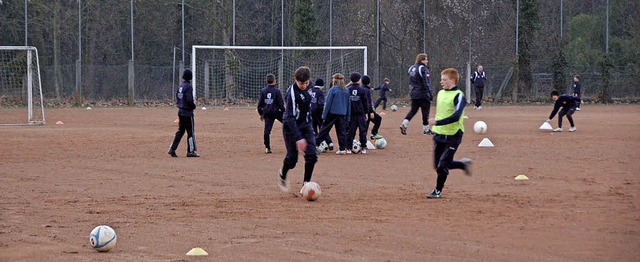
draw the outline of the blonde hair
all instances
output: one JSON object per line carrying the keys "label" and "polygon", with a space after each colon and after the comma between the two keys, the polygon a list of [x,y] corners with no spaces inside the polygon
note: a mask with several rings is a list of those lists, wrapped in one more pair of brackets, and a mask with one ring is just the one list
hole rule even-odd
{"label": "blonde hair", "polygon": [[416,56],[415,64],[421,63],[422,60],[427,59],[427,54],[423,53],[421,53]]}
{"label": "blonde hair", "polygon": [[337,73],[332,76],[332,86],[337,86],[343,89],[347,88],[344,80],[344,76],[342,74],[338,73]]}

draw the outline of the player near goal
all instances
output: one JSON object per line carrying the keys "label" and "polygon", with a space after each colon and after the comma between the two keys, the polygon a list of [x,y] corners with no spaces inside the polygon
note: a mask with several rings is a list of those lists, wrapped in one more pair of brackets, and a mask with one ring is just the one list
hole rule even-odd
{"label": "player near goal", "polygon": [[294,75],[294,82],[288,89],[285,96],[285,109],[283,117],[283,135],[287,153],[283,161],[283,165],[279,173],[279,186],[282,191],[289,192],[289,185],[287,177],[288,171],[294,168],[298,161],[299,152],[303,152],[305,161],[303,185],[311,180],[314,168],[317,158],[315,135],[312,126],[312,121],[310,111],[311,96],[307,90],[310,84],[311,72],[309,68],[303,66],[295,70]]}

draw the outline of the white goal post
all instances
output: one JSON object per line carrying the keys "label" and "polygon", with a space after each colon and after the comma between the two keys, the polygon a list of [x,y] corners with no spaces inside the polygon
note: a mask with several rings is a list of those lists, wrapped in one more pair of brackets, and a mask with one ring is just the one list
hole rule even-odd
{"label": "white goal post", "polygon": [[22,120],[22,116],[12,116],[12,114],[3,114],[0,121],[0,125],[45,125],[44,109],[38,51],[35,47],[29,46],[0,46],[0,108],[15,108],[19,111],[26,109],[26,121]]}
{"label": "white goal post", "polygon": [[367,75],[367,46],[320,46],[304,47],[282,46],[221,46],[193,45],[191,56],[191,68],[193,72],[193,78],[192,82],[194,97],[202,99],[213,105],[225,105],[248,106],[256,102],[262,88],[266,85],[264,77],[268,74],[275,74],[278,87],[284,92],[293,81],[293,73],[299,66],[308,66],[311,70],[311,85],[318,78],[322,78],[325,83],[325,93],[331,85],[331,76],[335,73],[341,73],[347,77],[352,71]]}

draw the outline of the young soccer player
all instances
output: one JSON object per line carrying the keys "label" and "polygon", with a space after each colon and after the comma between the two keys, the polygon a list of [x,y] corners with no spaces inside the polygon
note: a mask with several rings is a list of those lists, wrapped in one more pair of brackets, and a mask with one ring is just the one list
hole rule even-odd
{"label": "young soccer player", "polygon": [[[361,76],[359,72],[355,72],[350,75],[351,82],[347,85],[350,94],[351,116],[347,140],[348,147],[350,150],[353,146],[353,142],[356,132],[356,128],[359,132],[359,140],[362,147],[360,153],[362,154],[366,154],[367,130],[366,121],[367,117],[372,109],[370,100],[369,100],[365,89],[360,86],[360,82]],[[348,153],[352,151],[347,151]]]}
{"label": "young soccer player", "polygon": [[387,104],[387,97],[386,93],[392,91],[389,87],[390,80],[388,78],[384,78],[383,82],[380,86],[375,88],[374,90],[380,90],[379,99],[375,102],[374,109],[377,109],[381,102],[383,103],[382,106],[383,110],[386,110]]}
{"label": "young soccer player", "polygon": [[316,138],[316,146],[318,146],[320,141],[325,140],[333,126],[335,127],[338,140],[339,150],[335,153],[338,155],[343,155],[347,154],[347,133],[346,128],[348,128],[347,121],[350,117],[351,109],[349,99],[349,92],[345,84],[344,77],[341,73],[337,73],[332,76],[332,86],[328,93],[326,98],[324,111],[322,116],[323,124]]}
{"label": "young soccer player", "polygon": [[427,54],[421,53],[416,56],[415,63],[408,69],[409,81],[411,89],[410,93],[411,99],[411,108],[400,126],[401,134],[406,135],[408,124],[420,108],[421,108],[423,128],[423,134],[428,135],[432,134],[428,124],[430,105],[433,98],[433,93],[430,81],[430,73],[427,67],[426,67],[428,63]]}
{"label": "young soccer player", "polygon": [[262,89],[258,101],[257,109],[260,117],[260,120],[264,122],[264,127],[263,140],[265,147],[265,153],[270,154],[272,153],[270,141],[270,136],[275,120],[282,122],[282,117],[284,110],[284,104],[281,92],[277,87],[276,82],[276,77],[272,74],[268,74],[266,77],[266,81],[267,85]]}
{"label": "young soccer player", "polygon": [[308,67],[302,66],[295,70],[294,75],[294,82],[288,89],[285,96],[285,109],[283,119],[283,131],[284,141],[287,152],[283,161],[283,165],[279,173],[279,182],[278,184],[282,191],[289,192],[288,172],[296,166],[299,152],[303,152],[305,161],[304,172],[303,185],[311,180],[315,164],[317,161],[316,144],[315,137],[312,126],[312,122],[310,110],[311,95],[307,91],[310,81],[311,72]]}
{"label": "young soccer player", "polygon": [[449,68],[441,71],[441,79],[440,83],[443,89],[439,91],[437,95],[435,119],[429,119],[429,124],[432,126],[434,146],[434,165],[437,174],[436,187],[431,193],[427,195],[427,198],[440,198],[450,169],[463,169],[466,175],[471,176],[469,165],[472,163],[470,159],[464,158],[458,161],[454,160],[454,156],[462,140],[464,132],[463,119],[464,108],[467,102],[462,91],[457,86],[459,79],[459,74],[457,70],[453,68]]}
{"label": "young soccer player", "polygon": [[177,90],[176,99],[176,105],[179,109],[178,113],[179,123],[179,128],[175,135],[174,139],[167,153],[173,157],[177,157],[176,150],[186,130],[188,143],[187,146],[187,157],[199,157],[200,155],[196,153],[196,145],[194,131],[195,131],[194,124],[194,110],[196,107],[193,97],[193,91],[191,83],[192,77],[192,73],[190,69],[185,69],[182,76],[183,81]]}
{"label": "young soccer player", "polygon": [[[316,79],[314,87],[309,89],[309,93],[311,94],[311,111],[313,123],[312,123],[315,134],[317,136],[319,130],[322,126],[323,121],[322,116],[324,110],[325,104],[325,94],[323,90],[324,86],[324,82],[322,78]],[[330,135],[327,135],[326,142],[331,152],[334,146]],[[317,142],[321,142],[324,140],[318,140],[316,136]]]}
{"label": "young soccer player", "polygon": [[579,100],[576,106],[576,111],[580,111],[581,97],[581,88],[580,77],[579,75],[575,75],[573,79],[573,96],[577,97]]}
{"label": "young soccer player", "polygon": [[[371,130],[371,139],[379,139],[383,137],[378,134],[381,125],[382,117],[376,113],[374,106],[370,106],[371,110],[367,117],[366,126],[368,130],[370,121],[374,123],[373,127]],[[371,80],[369,76],[363,75],[361,79],[362,86],[366,91],[366,95],[371,102],[372,100],[371,88],[369,85]]]}
{"label": "young soccer player", "polygon": [[558,117],[558,127],[552,130],[555,132],[562,132],[562,118],[566,115],[571,127],[568,132],[572,132],[576,131],[576,128],[572,116],[576,109],[576,105],[579,104],[579,98],[568,94],[564,94],[560,95],[558,91],[554,90],[550,94],[553,101],[555,101],[553,109],[549,117],[545,122],[550,122],[556,114],[560,110]]}

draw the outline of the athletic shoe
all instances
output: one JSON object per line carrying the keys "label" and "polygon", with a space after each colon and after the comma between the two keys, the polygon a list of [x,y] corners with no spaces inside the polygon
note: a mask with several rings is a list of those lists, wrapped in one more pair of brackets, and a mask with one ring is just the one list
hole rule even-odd
{"label": "athletic shoe", "polygon": [[362,148],[361,150],[361,154],[367,154],[367,152],[366,148]]}
{"label": "athletic shoe", "polygon": [[482,110],[482,106],[478,106],[477,109],[478,110]]}
{"label": "athletic shoe", "polygon": [[279,172],[278,180],[279,180],[278,186],[279,186],[281,191],[285,192],[289,192],[289,183],[287,177],[283,178],[282,171],[281,169]]}
{"label": "athletic shoe", "polygon": [[194,152],[190,152],[186,154],[186,157],[200,157],[200,155]]}
{"label": "athletic shoe", "polygon": [[172,156],[173,157],[178,157],[175,151],[176,150],[170,149],[168,150],[168,154]]}
{"label": "athletic shoe", "polygon": [[400,126],[400,130],[402,134],[402,135],[406,135],[407,133],[407,127],[403,125]]}
{"label": "athletic shoe", "polygon": [[578,107],[574,110],[579,111],[580,111],[582,110]]}
{"label": "athletic shoe", "polygon": [[265,150],[265,154],[271,154],[272,152],[270,148],[266,148]]}
{"label": "athletic shoe", "polygon": [[431,193],[426,196],[427,198],[432,199],[440,198],[442,192],[436,189],[434,189]]}
{"label": "athletic shoe", "polygon": [[336,153],[336,155],[346,155],[347,154],[345,149],[344,151],[342,150],[338,150]]}
{"label": "athletic shoe", "polygon": [[472,162],[472,160],[467,158],[464,158],[459,161],[464,164],[464,168],[463,169],[465,173],[465,175],[470,176],[472,175],[470,170],[470,166]]}
{"label": "athletic shoe", "polygon": [[352,154],[352,152],[349,148],[348,150],[347,148],[346,153],[348,155]]}
{"label": "athletic shoe", "polygon": [[560,127],[553,129],[553,132],[561,132],[564,130]]}
{"label": "athletic shoe", "polygon": [[329,151],[333,151],[334,149],[334,144],[332,143],[331,142],[328,146]]}
{"label": "athletic shoe", "polygon": [[377,134],[375,135],[371,135],[371,139],[374,140],[380,139],[383,138],[381,135]]}
{"label": "athletic shoe", "polygon": [[569,130],[569,132],[573,132],[576,131],[576,127],[571,127]]}
{"label": "athletic shoe", "polygon": [[304,187],[308,182],[304,181],[306,182],[303,182],[303,184],[300,190],[300,193],[302,196]]}
{"label": "athletic shoe", "polygon": [[424,133],[422,134],[427,135],[434,135],[434,133],[430,130],[426,130],[422,132]]}

